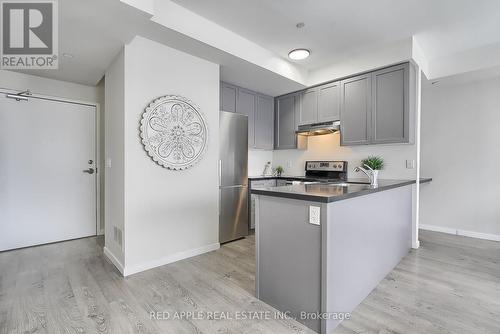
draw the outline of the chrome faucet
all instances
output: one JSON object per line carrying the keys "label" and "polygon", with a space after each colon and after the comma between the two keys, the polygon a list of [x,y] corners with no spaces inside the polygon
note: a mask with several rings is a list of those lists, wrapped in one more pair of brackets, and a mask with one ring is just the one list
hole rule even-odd
{"label": "chrome faucet", "polygon": [[366,164],[364,164],[365,169],[361,166],[356,167],[354,170],[354,172],[358,172],[362,171],[369,179],[370,181],[370,185],[375,186],[377,186],[378,185],[376,173],[377,175],[378,173],[379,172],[374,170]]}

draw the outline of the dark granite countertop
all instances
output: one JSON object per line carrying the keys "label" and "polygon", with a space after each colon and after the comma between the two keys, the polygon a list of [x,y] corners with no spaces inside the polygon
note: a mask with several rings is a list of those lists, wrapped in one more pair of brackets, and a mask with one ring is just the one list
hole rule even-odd
{"label": "dark granite countertop", "polygon": [[[301,185],[290,185],[275,187],[262,187],[251,189],[251,193],[254,194],[295,199],[328,203],[378,192],[409,185],[414,184],[416,180],[379,180],[379,186],[373,187],[369,184],[359,182],[366,182],[366,179],[350,179],[340,185],[337,183],[321,183]],[[432,182],[432,178],[421,178],[420,183]]]}

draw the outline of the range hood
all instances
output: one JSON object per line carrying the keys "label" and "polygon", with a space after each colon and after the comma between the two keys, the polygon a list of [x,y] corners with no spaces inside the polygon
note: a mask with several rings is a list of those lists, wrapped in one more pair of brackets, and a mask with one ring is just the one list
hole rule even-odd
{"label": "range hood", "polygon": [[327,122],[317,123],[312,124],[300,125],[297,130],[295,134],[306,136],[312,136],[329,134],[335,132],[340,131],[340,121],[331,121]]}

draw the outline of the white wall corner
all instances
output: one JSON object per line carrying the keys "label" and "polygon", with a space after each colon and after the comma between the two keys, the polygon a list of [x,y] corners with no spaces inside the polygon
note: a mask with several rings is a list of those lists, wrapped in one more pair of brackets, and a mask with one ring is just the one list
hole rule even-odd
{"label": "white wall corner", "polygon": [[141,263],[130,265],[125,266],[123,269],[123,276],[127,276],[147,270],[179,261],[192,257],[216,250],[220,248],[220,243],[214,243],[208,245],[197,248],[179,252],[174,254],[169,255],[152,261],[148,261]]}
{"label": "white wall corner", "polygon": [[125,273],[124,266],[112,252],[110,249],[105,246],[103,249],[103,252],[105,256],[120,272],[124,277],[125,275]]}
{"label": "white wall corner", "polygon": [[423,72],[428,78],[429,75],[429,65],[428,60],[425,55],[418,41],[418,37],[416,36],[412,36],[412,42],[411,57],[412,59],[415,63]]}
{"label": "white wall corner", "polygon": [[415,103],[415,127],[416,163],[416,182],[413,188],[413,207],[412,242],[412,247],[415,249],[419,248],[420,244],[419,239],[420,209],[420,192],[421,162],[420,155],[421,145],[421,130],[422,96],[422,69],[415,65],[415,85],[416,95],[414,103]]}

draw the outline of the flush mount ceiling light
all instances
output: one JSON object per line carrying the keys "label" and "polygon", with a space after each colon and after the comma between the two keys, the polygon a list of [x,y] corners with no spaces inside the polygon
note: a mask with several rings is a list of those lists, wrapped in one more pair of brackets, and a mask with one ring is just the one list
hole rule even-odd
{"label": "flush mount ceiling light", "polygon": [[310,56],[310,51],[306,49],[295,49],[291,51],[290,51],[288,55],[289,58],[293,60],[301,60],[305,59]]}

